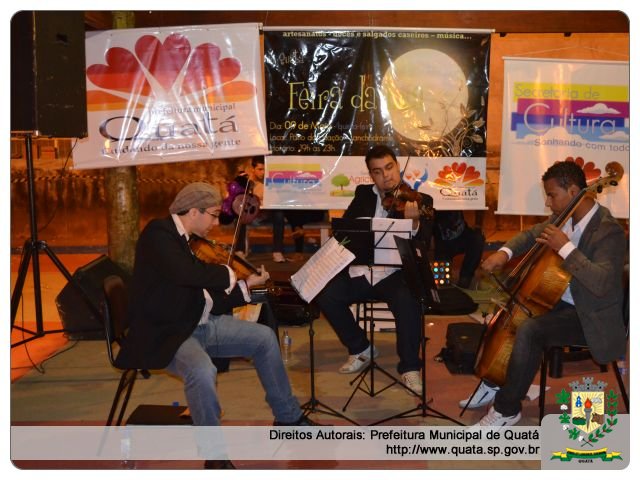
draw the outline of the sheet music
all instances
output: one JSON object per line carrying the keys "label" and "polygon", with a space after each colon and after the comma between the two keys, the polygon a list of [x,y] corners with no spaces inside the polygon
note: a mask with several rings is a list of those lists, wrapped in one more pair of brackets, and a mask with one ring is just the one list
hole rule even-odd
{"label": "sheet music", "polygon": [[412,226],[412,219],[372,218],[372,222],[371,227],[374,232],[374,242],[375,246],[374,253],[374,264],[379,265],[403,265],[396,246],[394,236],[399,236],[407,239],[411,238]]}
{"label": "sheet music", "polygon": [[308,303],[319,293],[330,280],[355,259],[355,255],[338,243],[339,242],[332,236],[291,278],[291,283],[302,299]]}

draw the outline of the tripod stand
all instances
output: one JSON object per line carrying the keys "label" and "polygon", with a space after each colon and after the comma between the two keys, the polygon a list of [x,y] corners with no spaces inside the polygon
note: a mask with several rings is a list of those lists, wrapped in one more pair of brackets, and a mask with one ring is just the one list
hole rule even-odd
{"label": "tripod stand", "polygon": [[309,306],[305,306],[305,312],[309,321],[309,341],[310,363],[310,399],[301,406],[304,415],[311,413],[321,413],[344,419],[354,425],[358,426],[358,423],[328,406],[317,399],[315,393],[315,368],[314,345],[314,340],[315,332],[313,328],[314,315],[312,315]]}
{"label": "tripod stand", "polygon": [[[24,137],[27,169],[27,178],[29,213],[30,229],[31,237],[25,241],[22,258],[19,266],[17,279],[11,298],[11,327],[18,329],[33,336],[22,340],[11,345],[12,348],[42,337],[47,334],[64,332],[64,329],[44,331],[39,256],[40,251],[45,252],[54,264],[70,283],[76,287],[94,313],[101,319],[101,313],[90,300],[79,284],[75,281],[69,272],[45,241],[38,239],[36,216],[33,160],[32,153],[32,133],[26,133]],[[15,320],[31,260],[33,265],[32,271],[33,277],[36,324],[35,331],[15,325]]]}
{"label": "tripod stand", "polygon": [[[351,386],[356,385],[347,401],[341,409],[345,411],[357,392],[361,391],[372,397],[374,397],[396,384],[403,385],[395,377],[379,366],[375,360],[374,349],[374,339],[375,325],[374,312],[377,310],[385,310],[373,307],[374,300],[368,300],[364,302],[356,304],[356,322],[359,323],[361,318],[364,325],[365,335],[367,330],[367,320],[370,329],[369,342],[369,356],[370,360],[368,364],[350,383]],[[379,371],[390,379],[391,383],[382,388],[377,391],[375,389],[375,371]],[[360,317],[360,312],[362,306],[362,317]],[[367,388],[362,387],[363,382]],[[367,382],[367,376],[369,376],[368,385]],[[366,315],[368,310],[369,316]]]}
{"label": "tripod stand", "polygon": [[[424,315],[428,314],[433,302],[438,302],[438,296],[428,259],[426,245],[418,240],[402,238],[398,236],[394,236],[402,262],[404,278],[415,298],[419,301],[421,308],[421,327],[422,367],[422,387],[419,398],[420,402],[416,407],[371,424],[376,425],[398,418],[406,418],[420,416],[425,417],[429,416],[448,420],[463,427],[462,423],[428,406],[426,398],[426,365],[424,361],[426,357],[426,341]],[[408,389],[412,393],[416,393]]]}

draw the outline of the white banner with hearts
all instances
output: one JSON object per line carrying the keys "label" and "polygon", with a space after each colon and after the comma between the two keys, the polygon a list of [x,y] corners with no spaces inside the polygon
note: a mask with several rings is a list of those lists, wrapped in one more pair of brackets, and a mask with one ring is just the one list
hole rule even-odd
{"label": "white banner with hearts", "polygon": [[434,209],[439,210],[480,210],[485,208],[486,157],[440,157],[432,158],[418,157],[411,158],[404,174],[405,181],[415,190],[431,195],[434,201]]}
{"label": "white banner with hearts", "polygon": [[110,167],[268,154],[263,95],[263,82],[258,23],[138,29],[123,29],[87,33],[86,51],[87,108],[89,136],[79,141],[73,155],[75,168]]}

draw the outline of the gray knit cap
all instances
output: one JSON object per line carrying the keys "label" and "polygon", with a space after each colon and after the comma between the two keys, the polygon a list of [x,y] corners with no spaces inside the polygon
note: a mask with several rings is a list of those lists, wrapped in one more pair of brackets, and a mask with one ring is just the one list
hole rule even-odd
{"label": "gray knit cap", "polygon": [[195,182],[184,187],[176,196],[169,208],[169,213],[174,214],[194,208],[207,208],[220,205],[222,200],[219,190],[210,184],[202,182]]}

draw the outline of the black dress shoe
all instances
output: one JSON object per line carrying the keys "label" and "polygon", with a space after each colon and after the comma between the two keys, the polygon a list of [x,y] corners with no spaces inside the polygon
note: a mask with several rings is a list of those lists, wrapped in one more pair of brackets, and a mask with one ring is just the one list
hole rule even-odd
{"label": "black dress shoe", "polygon": [[205,460],[204,465],[204,469],[236,469],[233,463],[229,460]]}
{"label": "black dress shoe", "polygon": [[327,426],[315,422],[308,417],[309,416],[302,415],[297,421],[289,423],[285,422],[274,421],[273,425],[276,426]]}

